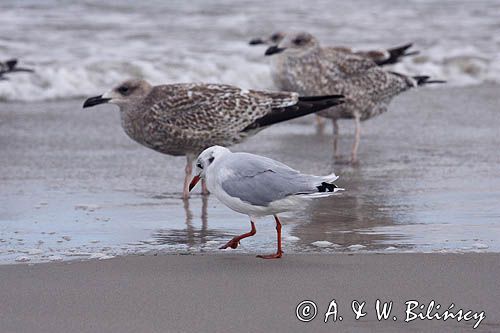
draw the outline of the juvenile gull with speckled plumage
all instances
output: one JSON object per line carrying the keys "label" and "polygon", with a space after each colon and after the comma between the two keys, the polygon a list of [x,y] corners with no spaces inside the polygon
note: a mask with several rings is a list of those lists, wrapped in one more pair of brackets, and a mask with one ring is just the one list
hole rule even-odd
{"label": "juvenile gull with speckled plumage", "polygon": [[333,91],[345,95],[347,101],[342,105],[319,112],[318,115],[332,119],[334,132],[334,154],[337,155],[338,128],[337,120],[342,118],[355,119],[355,139],[351,153],[351,162],[357,162],[357,151],[360,139],[360,122],[371,118],[386,111],[391,100],[400,93],[414,87],[430,83],[439,83],[444,81],[429,80],[429,76],[410,76],[384,70],[371,60],[366,58],[329,49],[321,48],[319,43],[315,37],[308,33],[288,34],[277,46],[272,46],[266,51],[266,55],[278,54],[279,60],[279,66],[276,70],[282,85],[289,91],[296,91],[302,94],[326,94]]}
{"label": "juvenile gull with speckled plumage", "polygon": [[214,145],[229,146],[238,143],[270,125],[322,110],[343,103],[343,96],[339,95],[300,97],[298,93],[284,92],[271,92],[251,90],[244,90],[234,86],[219,84],[190,83],[153,86],[143,80],[128,80],[105,94],[87,99],[84,104],[83,108],[105,103],[112,103],[120,106],[121,123],[127,135],[138,143],[164,154],[187,157],[186,172],[184,184],[183,197],[187,198],[189,194],[188,187],[194,158],[206,148]]}
{"label": "juvenile gull with speckled plumage", "polygon": [[[418,54],[418,51],[406,52],[412,47],[411,43],[400,46],[387,49],[360,51],[355,51],[351,48],[340,46],[331,46],[321,47],[322,51],[326,54],[342,67],[348,69],[358,63],[362,63],[364,67],[378,66],[382,66],[396,63],[400,61],[403,57]],[[271,58],[271,76],[275,85],[278,90],[287,91],[295,91],[295,86],[288,81],[283,66],[283,57],[278,55]],[[272,52],[277,50],[277,46],[284,40],[287,34],[283,32],[276,32],[267,37],[253,39],[248,43],[251,45],[265,45],[272,46],[268,50]],[[319,133],[323,133],[324,119],[317,114],[316,119]]]}

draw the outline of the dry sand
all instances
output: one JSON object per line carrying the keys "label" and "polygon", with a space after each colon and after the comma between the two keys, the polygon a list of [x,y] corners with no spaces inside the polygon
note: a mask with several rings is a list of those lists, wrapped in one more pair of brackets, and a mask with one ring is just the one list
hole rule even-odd
{"label": "dry sand", "polygon": [[[413,299],[427,304],[433,299],[445,309],[453,302],[456,309],[485,311],[486,317],[475,332],[500,332],[499,299],[500,254],[339,254],[334,255],[287,255],[282,260],[270,261],[260,260],[251,255],[133,256],[102,261],[25,265],[0,265],[0,329],[1,333],[20,332],[54,333],[68,332],[306,332],[471,332],[475,321],[420,321],[404,322],[405,302]],[[319,313],[311,323],[299,322],[295,315],[295,309],[299,302],[306,299],[316,301]],[[379,322],[375,317],[374,304],[377,298],[383,301],[394,301],[391,319]],[[337,301],[339,314],[344,320],[325,324],[322,320],[332,298]],[[355,322],[350,306],[353,300],[366,301],[367,316]]]}

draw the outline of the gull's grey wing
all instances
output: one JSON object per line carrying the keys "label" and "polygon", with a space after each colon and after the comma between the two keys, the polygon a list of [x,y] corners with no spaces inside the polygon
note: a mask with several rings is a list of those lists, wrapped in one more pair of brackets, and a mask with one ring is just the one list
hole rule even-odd
{"label": "gull's grey wing", "polygon": [[222,189],[233,197],[238,198],[253,205],[262,206],[267,206],[274,201],[283,199],[290,195],[312,193],[317,192],[317,183],[321,183],[321,177],[309,175],[305,175],[279,162],[261,156],[244,153],[234,153],[221,167],[228,170],[221,182]]}

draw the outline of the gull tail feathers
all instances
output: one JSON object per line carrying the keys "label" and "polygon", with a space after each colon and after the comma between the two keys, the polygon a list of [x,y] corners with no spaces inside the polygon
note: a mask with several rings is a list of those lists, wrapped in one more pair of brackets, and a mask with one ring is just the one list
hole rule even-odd
{"label": "gull tail feathers", "polygon": [[323,177],[322,177],[324,182],[325,182],[330,184],[337,180],[340,177],[335,174],[336,173],[332,173],[328,175],[327,175]]}
{"label": "gull tail feathers", "polygon": [[332,195],[338,192],[344,191],[344,189],[339,187],[335,184],[334,183],[339,177],[333,173],[332,174],[322,177],[320,177],[320,181],[316,186],[316,192],[309,194],[309,197],[314,198],[319,197],[323,197]]}
{"label": "gull tail feathers", "polygon": [[446,83],[446,81],[444,80],[431,80],[431,77],[426,75],[412,76],[407,75],[400,73],[392,71],[387,71],[392,75],[393,75],[397,76],[401,78],[405,81],[406,87],[409,88],[426,85],[427,84],[442,83]]}

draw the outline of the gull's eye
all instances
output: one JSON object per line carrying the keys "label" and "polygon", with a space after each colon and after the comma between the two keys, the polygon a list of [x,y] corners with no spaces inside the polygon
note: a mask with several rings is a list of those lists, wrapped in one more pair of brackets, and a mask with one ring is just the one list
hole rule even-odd
{"label": "gull's eye", "polygon": [[126,95],[129,91],[129,87],[124,85],[122,87],[121,85],[118,89],[118,92],[123,95]]}
{"label": "gull's eye", "polygon": [[307,39],[302,36],[298,36],[300,37],[296,37],[293,41],[294,44],[298,45],[302,45],[306,43],[307,41]]}
{"label": "gull's eye", "polygon": [[271,39],[273,42],[277,42],[280,38],[280,35],[276,33],[277,34],[273,34],[271,37]]}
{"label": "gull's eye", "polygon": [[201,163],[199,161],[196,165],[198,168],[203,169],[203,167]]}

